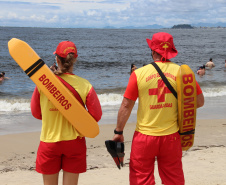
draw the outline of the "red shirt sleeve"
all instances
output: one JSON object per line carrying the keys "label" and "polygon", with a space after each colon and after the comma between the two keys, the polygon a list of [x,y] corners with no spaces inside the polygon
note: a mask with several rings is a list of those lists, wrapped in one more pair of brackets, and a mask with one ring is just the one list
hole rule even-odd
{"label": "red shirt sleeve", "polygon": [[197,81],[196,82],[197,95],[202,94],[202,91]]}
{"label": "red shirt sleeve", "polygon": [[137,81],[137,77],[134,71],[130,76],[129,80],[125,93],[124,92],[124,97],[134,101],[136,101],[136,100],[138,96],[138,90]]}
{"label": "red shirt sleeve", "polygon": [[42,120],[41,108],[40,103],[40,94],[38,90],[37,86],[36,86],[33,93],[31,100],[31,105],[30,103],[31,111],[32,115],[36,118]]}
{"label": "red shirt sleeve", "polygon": [[102,111],[100,103],[96,93],[93,87],[92,87],[89,92],[86,98],[86,106],[88,110],[88,111],[97,122],[101,119],[102,113]]}

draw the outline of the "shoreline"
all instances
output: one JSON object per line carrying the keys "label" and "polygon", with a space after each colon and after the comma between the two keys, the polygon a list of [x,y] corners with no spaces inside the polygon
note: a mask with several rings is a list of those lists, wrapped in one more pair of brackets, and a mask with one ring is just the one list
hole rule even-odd
{"label": "shoreline", "polygon": [[[20,133],[29,132],[34,132],[41,131],[41,120],[37,120],[32,116],[30,111],[25,111],[27,112],[0,112],[1,119],[0,122],[0,136],[3,135]],[[218,120],[219,119],[226,119],[225,113],[226,111],[226,104],[224,100],[224,97],[216,97],[212,98],[206,98],[204,107],[197,109],[197,120],[214,119]],[[101,119],[98,123],[99,125],[103,125],[114,124],[117,122],[117,116],[120,105],[114,105],[110,106],[108,105],[106,106],[102,106],[102,110],[103,114]],[[138,104],[136,103],[129,118],[128,123],[135,123],[137,118],[136,114],[137,112]]]}
{"label": "shoreline", "polygon": [[[194,146],[187,151],[183,153],[183,165],[186,183],[186,184],[199,185],[214,185],[218,184],[222,185],[226,185],[226,178],[225,174],[226,168],[226,162],[225,158],[226,148],[226,119],[207,119],[205,120],[197,120],[195,139]],[[112,139],[115,126],[115,124],[104,124],[100,125],[100,134],[95,138],[86,138],[87,146],[87,172],[80,175],[79,182],[80,185],[86,185],[90,184],[95,185],[105,185],[107,182],[109,185],[122,184],[124,185],[129,184],[129,161],[132,139],[135,128],[135,123],[127,123],[124,131],[125,143],[125,150],[124,167],[119,171],[112,158],[108,153],[104,143],[105,140]],[[35,171],[35,164],[36,154],[39,142],[39,138],[40,132],[30,132],[28,133],[23,133],[3,135],[0,136],[0,184],[4,183],[8,185],[22,184],[25,185],[36,184],[34,185],[42,184],[42,176]],[[158,175],[157,165],[155,165],[155,171],[156,183],[161,185],[161,181]],[[60,180],[62,175],[60,174]]]}

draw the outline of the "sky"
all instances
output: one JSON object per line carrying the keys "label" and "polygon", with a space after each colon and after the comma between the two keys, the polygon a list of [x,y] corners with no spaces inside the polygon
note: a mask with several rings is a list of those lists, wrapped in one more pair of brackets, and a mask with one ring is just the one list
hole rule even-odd
{"label": "sky", "polygon": [[166,27],[171,27],[177,24],[196,24],[201,22],[204,23],[217,23],[219,22],[226,23],[226,0],[8,0],[2,1],[0,0],[0,26],[11,26],[34,27],[62,27],[85,28],[89,27],[96,28],[101,28],[109,26],[116,27],[116,28],[128,26],[140,27],[144,26],[157,24]]}

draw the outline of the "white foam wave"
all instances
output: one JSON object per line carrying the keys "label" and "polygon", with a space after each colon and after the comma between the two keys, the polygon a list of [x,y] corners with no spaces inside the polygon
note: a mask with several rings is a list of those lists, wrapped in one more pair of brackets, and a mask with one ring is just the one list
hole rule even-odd
{"label": "white foam wave", "polygon": [[118,94],[111,93],[107,94],[102,94],[98,95],[98,97],[102,106],[109,105],[117,105],[121,104],[123,97],[123,95],[122,94]]}
{"label": "white foam wave", "polygon": [[[30,99],[0,99],[0,112],[21,111],[30,111]],[[121,94],[117,94],[111,93],[109,94],[102,94],[98,95],[98,97],[102,106],[106,106],[107,105],[111,106],[113,105],[117,105],[121,104],[123,97],[123,95]]]}
{"label": "white foam wave", "polygon": [[207,88],[202,88],[202,90],[205,98],[206,97],[217,97],[226,96],[226,86],[220,86],[222,87]]}
{"label": "white foam wave", "polygon": [[30,110],[30,101],[26,99],[14,99],[12,100],[0,100],[0,111],[6,112],[11,111],[26,111]]}
{"label": "white foam wave", "polygon": [[[0,112],[19,111],[30,111],[30,99],[0,99]],[[102,106],[111,106],[120,105],[122,101],[123,97],[123,94],[109,93],[105,94],[98,94],[98,97]],[[226,86],[222,86],[220,87],[208,88],[206,87],[202,88],[203,93],[205,97],[217,97],[226,96]]]}

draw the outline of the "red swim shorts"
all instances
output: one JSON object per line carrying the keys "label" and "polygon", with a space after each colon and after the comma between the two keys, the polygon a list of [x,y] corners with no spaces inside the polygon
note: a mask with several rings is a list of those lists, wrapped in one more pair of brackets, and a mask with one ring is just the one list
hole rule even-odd
{"label": "red swim shorts", "polygon": [[185,181],[184,180],[184,176],[182,166],[182,152],[180,136],[177,131],[176,133],[164,136],[153,136],[145,135],[136,131],[134,134],[132,146],[131,150],[130,163],[130,185],[155,185],[154,171],[155,165],[155,160],[157,160],[158,168],[160,177],[162,181],[162,184],[169,185],[184,185]]}
{"label": "red swim shorts", "polygon": [[86,172],[86,142],[84,137],[80,138],[78,137],[77,139],[73,140],[56,142],[54,143],[46,143],[41,141],[38,149],[36,163],[36,171],[43,174],[53,174],[57,173],[62,169],[65,171],[72,173],[81,173]]}

